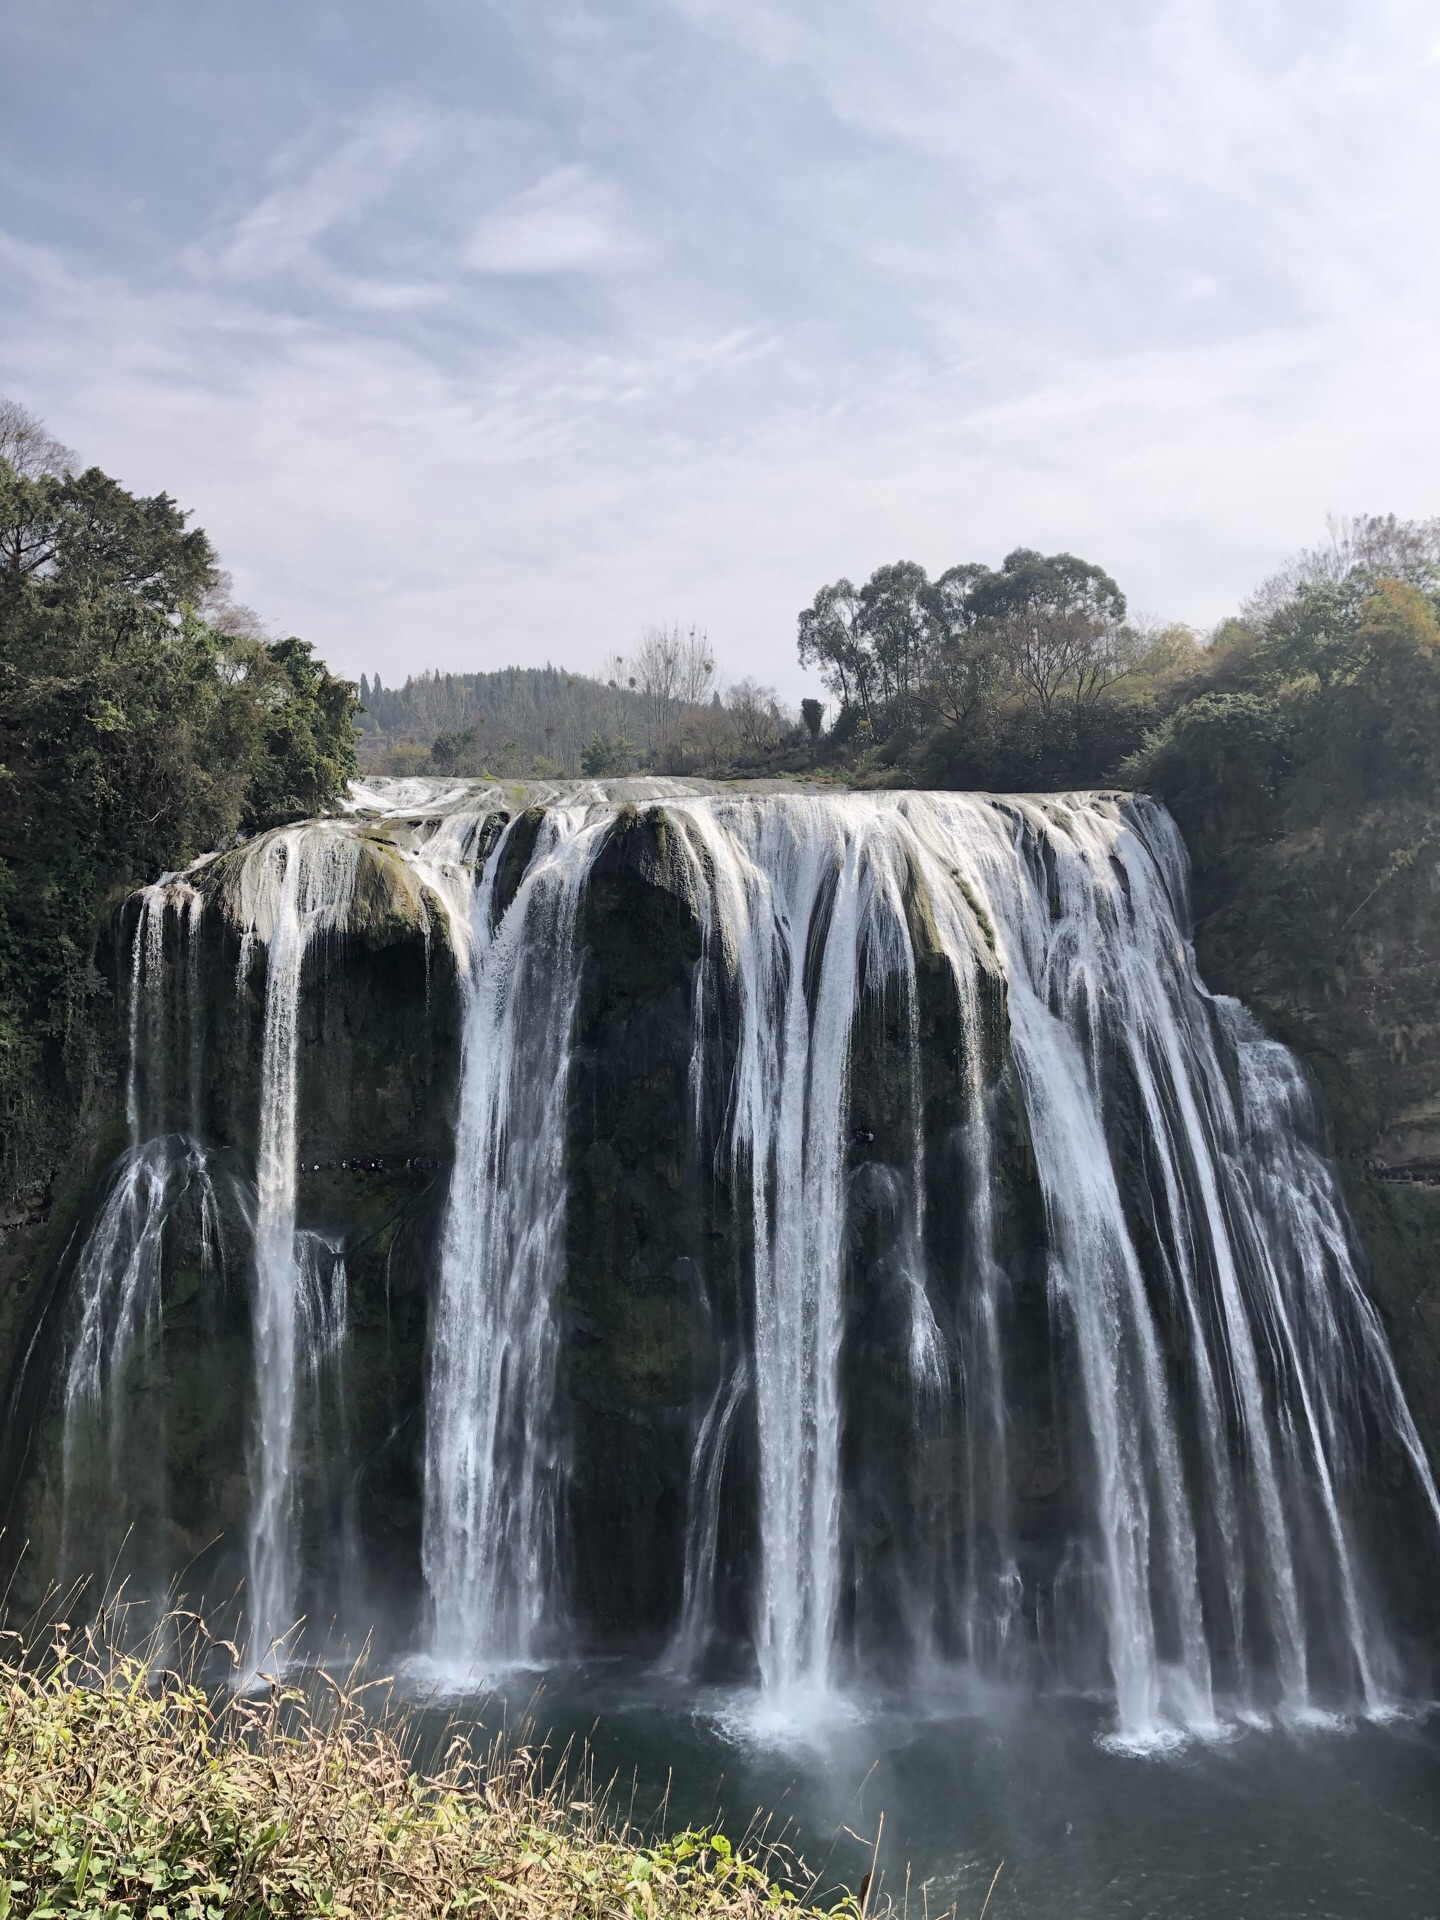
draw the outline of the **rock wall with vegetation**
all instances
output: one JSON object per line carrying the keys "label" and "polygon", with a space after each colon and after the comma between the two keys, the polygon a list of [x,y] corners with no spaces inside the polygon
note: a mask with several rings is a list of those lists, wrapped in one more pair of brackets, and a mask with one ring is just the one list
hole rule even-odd
{"label": "rock wall with vegetation", "polygon": [[1352,578],[1310,588],[1263,622],[1237,623],[1216,643],[1209,686],[1153,736],[1131,770],[1171,804],[1192,852],[1199,968],[1213,989],[1234,993],[1309,1064],[1326,1097],[1349,1200],[1367,1252],[1373,1289],[1433,1456],[1440,1459],[1440,806],[1440,636],[1432,597],[1405,582]]}

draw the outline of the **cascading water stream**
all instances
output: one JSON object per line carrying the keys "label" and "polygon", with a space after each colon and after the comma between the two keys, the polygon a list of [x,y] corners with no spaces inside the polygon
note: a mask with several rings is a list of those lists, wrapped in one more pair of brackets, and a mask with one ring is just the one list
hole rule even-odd
{"label": "cascading water stream", "polygon": [[[1082,861],[1056,859],[1060,909],[1014,857],[985,874],[987,905],[1003,930],[1010,1031],[1051,1232],[1050,1281],[1054,1299],[1072,1334],[1095,1467],[1097,1539],[1104,1587],[1108,1650],[1121,1733],[1147,1739],[1172,1715],[1184,1725],[1208,1725],[1212,1718],[1210,1665],[1201,1616],[1193,1521],[1157,1331],[1109,1151],[1094,1058],[1084,1038],[1101,1030],[1090,996],[1124,993],[1129,970],[1107,979],[1106,924],[1098,917],[1093,870]],[[1154,1594],[1159,1593],[1173,1617],[1175,1644],[1165,1658]]]}
{"label": "cascading water stream", "polygon": [[442,1667],[461,1674],[534,1657],[540,1648],[553,1577],[555,1472],[552,1413],[558,1338],[553,1301],[564,1273],[566,1093],[579,968],[574,931],[586,872],[612,821],[577,807],[549,811],[513,900],[497,901],[495,886],[520,821],[512,822],[488,863],[473,901],[456,1156],[431,1322],[422,1562],[433,1609],[432,1654]]}
{"label": "cascading water stream", "polygon": [[[138,1522],[155,1532],[164,1522],[164,1404],[160,1386],[165,1234],[173,1218],[189,1204],[197,1215],[202,1284],[222,1266],[219,1210],[207,1156],[194,1137],[163,1131],[165,1028],[171,1009],[164,994],[166,915],[173,911],[185,932],[188,1033],[195,1031],[194,955],[201,902],[196,892],[172,874],[139,892],[130,944],[125,1109],[129,1141],[75,1261],[70,1281],[71,1318],[62,1389],[60,1579],[67,1579],[75,1553],[76,1505],[84,1485],[91,1513],[117,1515],[117,1528],[104,1524],[109,1572],[117,1572],[125,1537]],[[139,1512],[126,1512],[120,1483],[133,1459],[140,1461]],[[144,1368],[146,1392],[136,1396],[136,1366]],[[140,1578],[149,1576],[141,1550]],[[96,1559],[93,1539],[86,1560]]]}
{"label": "cascading water stream", "polygon": [[311,939],[344,923],[357,859],[356,841],[347,833],[320,825],[282,830],[266,839],[247,864],[243,897],[248,908],[240,961],[241,977],[248,972],[256,939],[264,941],[266,956],[253,1243],[254,1279],[252,1310],[254,1403],[248,1555],[249,1672],[258,1673],[265,1662],[283,1661],[283,1643],[295,1627],[298,1570],[295,1525],[294,1447],[297,1399],[308,1357],[303,1340],[304,1271],[296,1231],[297,1170],[298,1020],[302,971]]}
{"label": "cascading water stream", "polygon": [[747,1184],[752,1245],[755,1329],[753,1364],[759,1459],[761,1567],[754,1641],[764,1692],[786,1710],[829,1691],[840,1582],[840,1447],[841,1243],[844,1225],[843,1174],[850,1040],[866,961],[872,987],[907,964],[902,902],[891,874],[872,863],[846,812],[818,800],[789,800],[779,806],[676,805],[695,855],[694,892],[705,922],[706,948],[732,974],[738,1001],[738,1040],[730,1099],[729,1160]]}

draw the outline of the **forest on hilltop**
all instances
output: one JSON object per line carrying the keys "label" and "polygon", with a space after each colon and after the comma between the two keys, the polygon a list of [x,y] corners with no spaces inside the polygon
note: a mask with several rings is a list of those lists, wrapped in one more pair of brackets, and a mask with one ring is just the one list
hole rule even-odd
{"label": "forest on hilltop", "polygon": [[361,675],[360,762],[369,772],[539,778],[619,776],[635,772],[688,773],[725,778],[802,739],[799,721],[781,706],[773,691],[745,678],[721,689],[714,654],[703,631],[674,624],[647,628],[632,652],[611,654],[598,677],[549,667],[458,674],[427,671],[390,690]]}
{"label": "forest on hilltop", "polygon": [[459,673],[423,672],[394,689],[360,676],[359,753],[365,770],[394,773],[492,773],[497,777],[579,775],[587,748],[595,738],[643,741],[642,701],[627,687],[547,665],[541,668],[512,667],[490,672]]}

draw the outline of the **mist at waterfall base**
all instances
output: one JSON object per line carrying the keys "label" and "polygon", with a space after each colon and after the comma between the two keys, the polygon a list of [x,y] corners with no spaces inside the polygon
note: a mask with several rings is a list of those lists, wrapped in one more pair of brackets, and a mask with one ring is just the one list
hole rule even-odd
{"label": "mist at waterfall base", "polygon": [[1000,1857],[1010,1911],[1265,1913],[1437,1910],[1440,1749],[1433,1717],[1440,1502],[1356,1258],[1308,1088],[1293,1058],[1194,978],[1179,838],[1161,809],[1128,798],[705,791],[677,781],[524,790],[375,781],[345,818],[282,829],[144,890],[122,915],[119,971],[128,1019],[127,1139],[74,1233],[10,1412],[29,1440],[15,1513],[32,1541],[30,1578],[123,1577],[132,1596],[239,1594],[244,1675],[365,1645],[447,1715],[534,1712],[543,1727],[591,1733],[598,1758],[683,1819],[769,1807],[852,1882],[869,1863],[846,1836],[887,1815],[885,1854],[976,1909]]}
{"label": "mist at waterfall base", "polygon": [[1440,1728],[1421,1718],[1337,1730],[1247,1731],[1158,1757],[1116,1752],[1104,1739],[1109,1717],[1102,1702],[1073,1695],[965,1694],[958,1688],[878,1700],[814,1745],[778,1746],[736,1734],[733,1697],[687,1686],[626,1661],[512,1677],[499,1691],[469,1701],[448,1699],[427,1715],[435,1747],[469,1714],[488,1732],[529,1724],[547,1736],[551,1752],[584,1742],[620,1810],[667,1827],[720,1817],[736,1837],[754,1820],[799,1849],[820,1890],[860,1886],[879,1831],[879,1892],[903,1902],[908,1868],[912,1915],[957,1909],[961,1920],[974,1920],[1003,1861],[988,1915],[1099,1920],[1134,1914],[1157,1920],[1379,1920],[1432,1920],[1440,1905]]}

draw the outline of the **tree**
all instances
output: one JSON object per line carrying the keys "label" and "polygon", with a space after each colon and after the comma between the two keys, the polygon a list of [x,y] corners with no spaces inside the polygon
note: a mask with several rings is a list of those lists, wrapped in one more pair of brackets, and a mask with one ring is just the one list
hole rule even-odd
{"label": "tree", "polygon": [[738,740],[734,717],[716,691],[708,704],[690,709],[684,723],[682,739],[687,765],[693,771],[714,776],[724,775],[733,767]]}
{"label": "tree", "polygon": [[41,422],[18,402],[0,395],[0,458],[17,477],[34,481],[46,477],[63,477],[73,469],[75,458],[73,452],[51,436]]}
{"label": "tree", "polygon": [[870,720],[876,675],[863,627],[860,594],[848,579],[842,578],[831,586],[821,587],[810,607],[799,614],[798,652],[801,665],[816,668],[825,686],[836,696],[842,709],[857,707],[866,720]]}
{"label": "tree", "polygon": [[0,1122],[4,1128],[3,1183],[8,1192],[47,1175],[63,1154],[103,1050],[97,1008],[105,990],[92,960],[108,901],[236,834],[333,806],[354,768],[353,686],[332,677],[302,640],[265,641],[214,629],[197,612],[221,581],[210,542],[166,494],[137,498],[97,469],[55,474],[26,426],[29,474],[0,459],[0,979]]}
{"label": "tree", "polygon": [[926,571],[914,562],[902,561],[878,567],[860,592],[858,629],[862,643],[872,662],[889,730],[908,738],[917,724],[921,708],[920,694],[933,642],[933,600]]}
{"label": "tree", "polygon": [[818,744],[821,734],[825,709],[823,703],[810,696],[801,700],[800,710],[802,722],[813,744]]}
{"label": "tree", "polygon": [[931,641],[924,689],[931,713],[946,725],[963,733],[993,696],[1000,669],[1000,651],[992,630],[979,618],[975,604],[975,589],[990,577],[989,568],[973,563],[950,567],[930,588]]}
{"label": "tree", "polygon": [[633,771],[636,754],[634,745],[621,734],[605,735],[598,732],[592,735],[581,754],[581,770],[584,775],[593,778],[624,775]]}
{"label": "tree", "polygon": [[1407,522],[1394,515],[1368,515],[1327,517],[1327,540],[1292,557],[1243,603],[1242,618],[1255,624],[1264,624],[1313,588],[1336,587],[1361,575],[1370,586],[1388,578],[1433,593],[1440,589],[1440,518]]}
{"label": "tree", "polygon": [[638,692],[644,704],[648,750],[653,761],[662,761],[678,747],[682,718],[687,708],[701,706],[707,699],[714,681],[715,661],[704,632],[692,625],[688,630],[677,625],[648,627],[626,663],[626,680]]}
{"label": "tree", "polygon": [[742,749],[752,755],[762,753],[778,741],[781,730],[781,720],[773,688],[764,687],[747,677],[731,686],[726,693],[725,705]]}
{"label": "tree", "polygon": [[1015,549],[996,571],[976,562],[952,567],[931,583],[917,562],[901,561],[878,567],[860,590],[845,578],[822,589],[798,620],[801,664],[816,667],[841,706],[832,737],[886,742],[890,759],[925,726],[937,723],[964,737],[1002,697],[1019,703],[1043,761],[1054,758],[1058,705],[1066,704],[1069,745],[1078,750],[1106,693],[1132,670],[1136,638],[1125,624],[1125,597],[1105,570],[1065,552],[1047,557],[1032,549]]}
{"label": "tree", "polygon": [[1440,776],[1440,632],[1434,598],[1405,581],[1375,577],[1358,561],[1342,579],[1310,582],[1276,608],[1248,642],[1205,664],[1205,680],[1155,728],[1121,771],[1126,779],[1156,791],[1172,806],[1196,845],[1270,838],[1339,816],[1352,821],[1371,807],[1428,808]]}
{"label": "tree", "polygon": [[974,582],[970,600],[979,619],[990,623],[999,645],[1004,671],[1024,689],[1040,714],[1043,733],[1049,734],[1057,700],[1068,691],[1078,719],[1091,708],[1102,693],[1128,670],[1123,630],[1126,602],[1114,580],[1100,568],[1065,552],[1047,557],[1031,549],[1017,549],[1005,558],[999,571]]}

